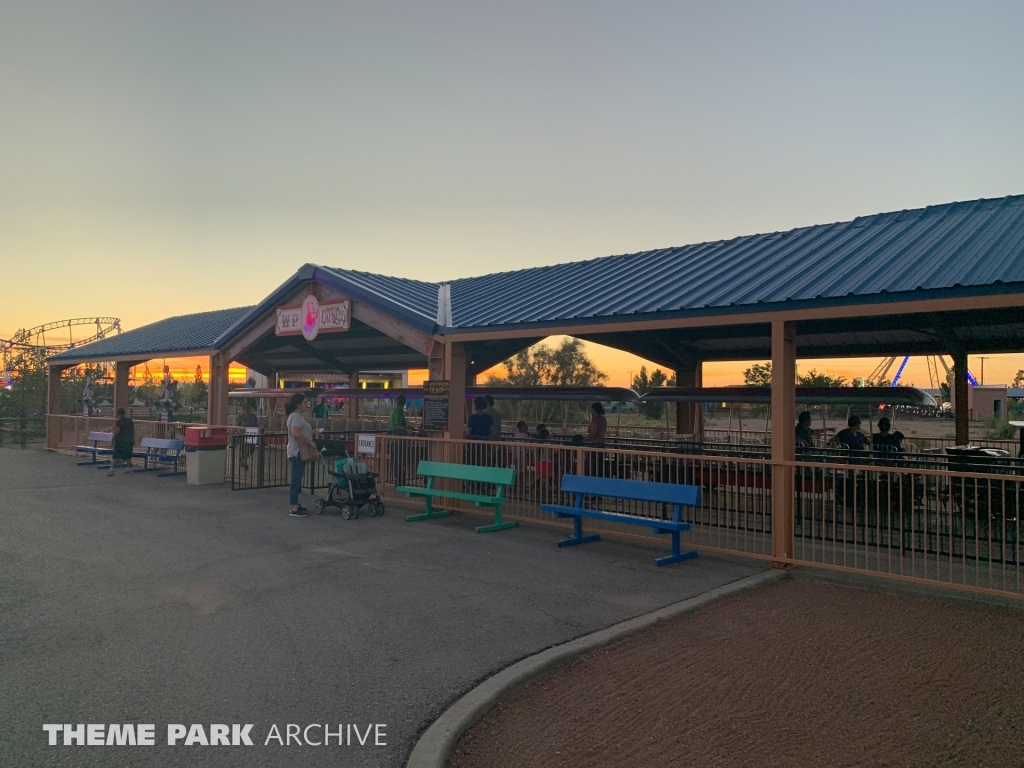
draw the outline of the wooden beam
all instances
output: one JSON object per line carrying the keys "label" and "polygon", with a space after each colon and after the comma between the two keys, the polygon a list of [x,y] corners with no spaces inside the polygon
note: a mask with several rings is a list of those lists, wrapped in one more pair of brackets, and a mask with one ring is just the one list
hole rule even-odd
{"label": "wooden beam", "polygon": [[967,445],[970,441],[969,435],[970,403],[969,382],[967,377],[968,367],[968,356],[966,350],[960,349],[952,354],[953,362],[953,389],[952,396],[954,411],[956,445]]}
{"label": "wooden beam", "polygon": [[736,311],[698,316],[644,320],[592,321],[569,321],[562,323],[547,323],[515,328],[498,327],[492,330],[476,330],[463,333],[450,333],[445,337],[446,341],[468,342],[534,336],[565,335],[594,337],[602,333],[645,331],[654,329],[685,328],[709,328],[736,325],[827,319],[908,315],[933,312],[941,313],[985,309],[1024,307],[1024,295],[1016,293],[951,298],[872,303],[763,311]]}
{"label": "wooden beam", "polygon": [[250,348],[259,342],[276,328],[276,307],[271,313],[258,320],[224,349],[219,353],[231,360],[236,360],[240,357]]}
{"label": "wooden beam", "polygon": [[318,287],[318,300],[323,301],[337,300],[347,298],[351,299],[351,308],[352,318],[360,321],[426,356],[430,354],[433,340],[431,336],[364,302],[352,299],[329,286],[321,284]]}
{"label": "wooden beam", "polygon": [[793,467],[780,463],[793,461],[795,457],[796,385],[796,326],[790,322],[775,322],[772,326],[771,440],[772,474],[772,554],[774,558],[791,560],[795,554],[794,523],[795,485]]}
{"label": "wooden beam", "polygon": [[302,337],[291,337],[291,342],[301,351],[313,357],[319,361],[332,368],[350,374],[354,369],[351,364],[347,365],[332,355],[319,349]]}
{"label": "wooden beam", "polygon": [[128,406],[130,369],[135,364],[131,361],[117,361],[115,364],[115,372],[113,394],[113,411],[116,417],[118,408],[123,408],[127,410]]}
{"label": "wooden beam", "polygon": [[62,389],[61,378],[63,371],[73,366],[55,365],[48,365],[47,376],[47,386],[48,390],[47,401],[47,415],[59,415],[61,412],[62,396]]}
{"label": "wooden beam", "polygon": [[229,423],[228,371],[231,360],[221,355],[211,355],[209,359],[207,424],[225,426]]}
{"label": "wooden beam", "polygon": [[[703,435],[703,417],[702,404],[697,402],[690,403],[678,402],[676,406],[676,433],[681,434],[694,434],[697,440],[701,440]],[[682,387],[702,387],[702,364],[698,362],[687,369],[676,369],[676,385]]]}
{"label": "wooden beam", "polygon": [[[348,399],[348,418],[356,421],[359,417],[359,399],[352,397]],[[349,385],[350,389],[359,389],[359,371],[355,370],[350,373]]]}
{"label": "wooden beam", "polygon": [[463,437],[466,420],[466,404],[465,395],[467,374],[465,350],[461,343],[447,343],[445,347],[445,377],[450,383],[450,390],[448,431],[444,434],[446,438],[459,439]]}

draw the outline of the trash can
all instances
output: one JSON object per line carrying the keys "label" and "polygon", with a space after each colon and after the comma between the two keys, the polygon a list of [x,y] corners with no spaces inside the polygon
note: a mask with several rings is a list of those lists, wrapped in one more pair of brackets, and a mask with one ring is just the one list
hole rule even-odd
{"label": "trash can", "polygon": [[194,485],[221,484],[225,481],[225,474],[228,436],[226,427],[188,427],[185,432],[184,449],[187,455],[186,460],[187,484]]}

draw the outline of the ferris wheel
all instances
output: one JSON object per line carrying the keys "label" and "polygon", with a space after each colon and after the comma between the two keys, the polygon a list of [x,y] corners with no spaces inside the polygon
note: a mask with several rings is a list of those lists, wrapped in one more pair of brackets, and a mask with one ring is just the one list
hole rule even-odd
{"label": "ferris wheel", "polygon": [[11,357],[26,352],[31,352],[46,357],[86,344],[103,339],[110,335],[121,333],[120,318],[98,316],[57,321],[26,329],[20,329],[9,339],[0,339],[0,353],[3,371],[8,371]]}

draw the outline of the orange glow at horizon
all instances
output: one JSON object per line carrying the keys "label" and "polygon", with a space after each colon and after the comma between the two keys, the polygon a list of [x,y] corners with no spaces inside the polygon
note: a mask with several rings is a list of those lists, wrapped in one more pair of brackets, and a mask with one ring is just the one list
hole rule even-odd
{"label": "orange glow at horizon", "polygon": [[[641,366],[646,366],[648,373],[660,368],[667,371],[666,367],[643,359],[633,354],[591,342],[583,342],[586,352],[596,367],[607,375],[606,386],[629,387],[633,376],[639,373]],[[868,377],[883,358],[868,358],[798,359],[798,373],[805,374],[813,370],[833,376],[843,376],[849,384],[856,377]],[[708,362],[703,364],[703,386],[719,386],[740,385],[744,383],[744,371],[755,363],[766,360]],[[984,368],[984,383],[1012,385],[1015,375],[1024,368],[1024,355],[1020,354],[985,355]],[[928,389],[930,385],[925,356],[910,359],[900,379],[901,383]],[[969,369],[978,381],[982,382],[980,357],[971,355],[968,362]],[[478,382],[485,383],[489,376],[504,377],[504,369],[500,364],[478,375]],[[563,337],[550,337],[543,342],[552,346],[560,344]],[[892,379],[902,361],[900,357],[887,375]],[[947,356],[947,364],[952,365],[951,359]]]}
{"label": "orange glow at horizon", "polygon": [[[586,352],[597,368],[607,375],[606,386],[629,387],[633,376],[639,373],[641,366],[646,366],[648,373],[665,367],[626,352],[590,342],[584,342]],[[856,377],[867,377],[883,358],[830,358],[798,360],[798,373],[806,373],[813,370],[835,376],[843,376],[849,384]],[[156,359],[148,361],[149,370],[155,381],[161,381],[163,364],[169,364],[173,378],[184,383],[193,382],[197,365],[201,367],[203,381],[209,382],[209,358],[199,357]],[[984,355],[984,383],[1012,385],[1018,371],[1024,370],[1024,355],[1020,354]],[[764,360],[707,362],[703,366],[703,386],[724,386],[744,384],[744,369]],[[931,388],[925,357],[911,357],[901,377],[901,382],[922,388]],[[410,369],[407,373],[409,386],[417,387],[430,377],[427,369]],[[232,385],[245,383],[246,367],[233,363],[229,368],[229,381]],[[504,368],[499,364],[478,375],[477,381],[483,384],[492,376],[499,378],[504,377]],[[969,359],[969,369],[978,381],[982,382],[982,357],[971,355]],[[146,363],[135,367],[136,378],[142,380]],[[561,343],[561,337],[551,337],[542,342],[552,346]],[[898,359],[887,375],[890,380],[895,374],[902,359]]]}

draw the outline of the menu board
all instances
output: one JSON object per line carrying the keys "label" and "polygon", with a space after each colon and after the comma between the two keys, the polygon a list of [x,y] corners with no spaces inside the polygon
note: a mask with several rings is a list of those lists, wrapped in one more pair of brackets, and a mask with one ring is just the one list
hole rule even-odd
{"label": "menu board", "polygon": [[430,431],[446,431],[448,427],[450,394],[450,380],[435,380],[423,382],[423,429]]}

